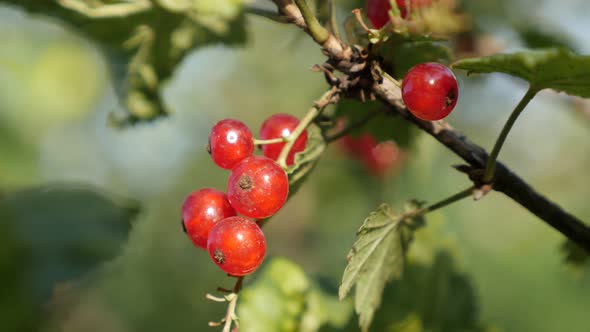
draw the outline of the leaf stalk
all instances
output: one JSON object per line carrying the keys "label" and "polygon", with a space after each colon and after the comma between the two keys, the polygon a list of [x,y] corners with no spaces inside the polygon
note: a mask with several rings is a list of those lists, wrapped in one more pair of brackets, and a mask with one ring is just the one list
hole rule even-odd
{"label": "leaf stalk", "polygon": [[483,183],[489,183],[493,180],[496,168],[496,164],[498,156],[507,137],[517,119],[522,112],[528,104],[534,97],[538,91],[537,89],[530,87],[526,93],[518,104],[512,112],[498,137],[491,153],[487,160],[485,172],[483,178]]}

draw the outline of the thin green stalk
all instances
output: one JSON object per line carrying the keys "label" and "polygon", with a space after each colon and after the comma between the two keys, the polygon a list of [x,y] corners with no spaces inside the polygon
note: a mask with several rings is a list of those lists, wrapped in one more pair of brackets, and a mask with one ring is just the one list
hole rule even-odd
{"label": "thin green stalk", "polygon": [[297,126],[292,132],[290,136],[286,139],[286,143],[282,150],[277,159],[277,162],[284,170],[287,166],[286,161],[289,153],[297,139],[302,133],[313,121],[331,101],[334,96],[337,92],[333,89],[328,90],[313,107],[309,109],[305,116],[302,118]]}
{"label": "thin green stalk", "polygon": [[518,117],[528,104],[534,97],[538,91],[536,88],[530,87],[519,103],[515,108],[508,119],[503,128],[497,139],[492,151],[487,161],[486,167],[483,179],[484,183],[488,183],[492,181],[496,168],[496,163],[498,156],[507,137],[510,131]]}
{"label": "thin green stalk", "polygon": [[287,138],[281,137],[279,138],[269,139],[265,140],[255,139],[253,141],[255,146],[256,145],[264,145],[282,143],[287,142]]}
{"label": "thin green stalk", "polygon": [[430,205],[423,209],[423,214],[434,211],[449,205],[458,201],[464,198],[471,196],[475,187],[472,186],[468,188],[451,196],[431,205]]}
{"label": "thin green stalk", "polygon": [[321,25],[308,6],[305,0],[293,0],[299,9],[307,26],[309,32],[312,37],[315,41],[321,45],[327,41],[330,36],[330,32],[325,28]]}
{"label": "thin green stalk", "polygon": [[336,38],[341,39],[340,33],[338,25],[337,12],[336,4],[336,0],[331,0],[329,1],[330,9],[329,7],[330,13],[330,28],[332,32]]}
{"label": "thin green stalk", "polygon": [[279,13],[264,9],[260,8],[252,7],[246,7],[244,10],[245,13],[261,17],[266,18],[275,22],[286,24],[291,22],[284,16],[279,15]]}
{"label": "thin green stalk", "polygon": [[403,219],[408,219],[416,217],[421,216],[447,206],[472,195],[474,187],[472,186],[464,190],[446,198],[438,202],[417,210],[408,212]]}

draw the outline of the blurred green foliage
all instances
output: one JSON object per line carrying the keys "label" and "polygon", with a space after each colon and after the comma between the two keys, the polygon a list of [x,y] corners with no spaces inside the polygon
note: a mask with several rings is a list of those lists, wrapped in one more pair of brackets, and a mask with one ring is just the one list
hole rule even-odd
{"label": "blurred green foliage", "polygon": [[114,114],[112,119],[118,123],[126,124],[144,120],[151,120],[169,113],[161,99],[161,84],[171,76],[178,65],[189,52],[197,48],[213,43],[223,42],[227,45],[242,44],[245,40],[244,22],[242,14],[243,0],[189,0],[175,0],[157,1],[147,0],[102,2],[98,1],[70,0],[63,1],[11,0],[2,0],[1,2],[17,6],[33,13],[54,16],[95,42],[101,47],[108,61],[116,91],[119,96],[121,104],[125,106],[128,112],[124,117]]}
{"label": "blurred green foliage", "polygon": [[[64,28],[57,20],[0,7],[0,114],[0,244],[0,276],[3,286],[0,295],[1,329],[9,331],[205,331],[207,322],[222,317],[225,307],[205,301],[204,294],[234,282],[211,264],[207,254],[195,249],[180,229],[180,202],[189,191],[202,187],[224,188],[227,173],[214,168],[203,149],[211,124],[223,117],[239,117],[256,132],[265,117],[277,111],[301,116],[326,87],[322,77],[305,69],[324,60],[316,45],[305,38],[296,29],[259,19],[228,15],[229,24],[240,31],[229,40],[241,44],[247,31],[249,38],[242,48],[204,47],[221,38],[209,18],[190,22],[204,35],[181,53],[168,54],[166,33],[149,54],[163,66],[158,68],[159,82],[169,78],[167,84],[157,86],[159,102],[172,112],[170,117],[119,131],[107,127],[108,113],[124,111],[112,92],[120,93],[126,67],[107,80],[104,63],[126,65],[138,49],[120,49],[139,21],[156,16],[104,20],[110,28],[101,33],[82,15],[72,15]],[[563,264],[562,237],[501,195],[492,194],[477,203],[465,201],[428,216],[427,226],[416,232],[404,278],[388,285],[372,331],[490,331],[487,323],[503,331],[580,331],[586,329],[590,289],[589,264],[574,271]],[[334,148],[329,148],[305,184],[282,211],[265,226],[269,255],[289,257],[280,269],[307,285],[296,289],[292,325],[325,321],[339,326],[345,320],[330,314],[347,312],[335,301],[336,287],[319,289],[318,285],[339,283],[346,263],[345,257],[364,218],[381,203],[399,203],[416,197],[432,202],[466,185],[466,179],[447,166],[459,161],[428,136],[414,135],[406,146],[407,158],[401,174],[388,180],[376,180]],[[542,192],[585,221],[589,219],[587,166],[589,162],[588,124],[570,113],[570,104],[551,94],[541,94],[531,104],[503,152],[502,159]],[[525,87],[509,80],[462,77],[462,98],[449,121],[476,142],[488,147]],[[265,315],[284,308],[282,282],[291,279],[271,269],[262,269],[244,283],[242,322],[246,329],[248,308],[262,293],[278,302],[264,302]],[[522,22],[531,1],[465,2],[482,32],[489,26],[510,28],[512,20]],[[90,182],[112,192],[138,199],[142,208],[128,236],[130,218],[136,215],[136,207],[93,190],[20,190],[63,179]],[[169,32],[183,27],[183,15],[158,7],[160,19],[147,24]],[[49,15],[56,5],[49,1],[18,1],[19,5],[45,6],[40,11]],[[342,1],[341,18],[354,6],[364,6],[360,1]],[[383,135],[403,141],[404,127]],[[351,318],[345,330],[358,331],[357,318]],[[501,31],[494,36],[517,48]],[[323,325],[321,331],[343,330]],[[67,282],[84,274],[82,282]],[[97,44],[83,41],[89,34]],[[95,264],[115,257],[100,268]],[[96,267],[99,273],[83,274]],[[571,10],[571,18],[583,10]],[[111,62],[113,53],[120,62]]]}
{"label": "blurred green foliage", "polygon": [[130,220],[139,213],[137,203],[113,199],[90,188],[55,185],[2,194],[0,198],[0,217],[2,221],[2,236],[6,238],[2,246],[1,270],[9,293],[2,296],[2,306],[0,310],[11,318],[3,327],[12,330],[23,330],[36,328],[42,309],[41,304],[49,300],[56,284],[81,278],[84,274],[117,256],[126,240],[131,227]]}
{"label": "blurred green foliage", "polygon": [[339,301],[335,294],[331,294],[323,291],[319,283],[309,278],[299,266],[283,258],[268,258],[256,280],[242,292],[237,314],[240,318],[240,330],[248,332],[261,332],[270,331],[285,332],[292,331],[311,332],[318,331],[322,325],[326,324],[341,329],[352,317],[352,301]]}

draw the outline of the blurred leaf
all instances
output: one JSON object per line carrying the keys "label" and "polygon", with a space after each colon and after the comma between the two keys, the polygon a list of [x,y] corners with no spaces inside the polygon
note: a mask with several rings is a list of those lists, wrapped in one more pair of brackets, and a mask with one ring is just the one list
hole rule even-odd
{"label": "blurred leaf", "polygon": [[453,64],[455,68],[467,70],[468,74],[475,73],[483,73],[500,72],[519,77],[529,82],[532,89],[539,90],[550,88],[562,92],[587,98],[590,97],[590,56],[583,56],[577,55],[566,49],[559,49],[531,50],[509,54],[502,54],[479,58],[467,59],[458,61]]}
{"label": "blurred leaf", "polygon": [[401,277],[404,265],[404,261],[409,239],[411,235],[403,223],[409,219],[404,219],[404,215],[396,215],[389,205],[383,204],[376,211],[371,213],[357,232],[357,238],[347,257],[348,263],[344,272],[338,298],[343,299],[348,294],[352,287],[356,285],[355,300],[355,310],[359,315],[359,325],[363,331],[367,331],[373,319],[374,313],[380,305],[383,291],[387,282]]}
{"label": "blurred leaf", "polygon": [[91,3],[83,0],[40,1],[36,0],[0,0],[0,2],[16,5],[34,13],[40,13],[57,17],[91,38],[103,48],[111,66],[116,89],[122,105],[126,107],[129,114],[123,118],[112,117],[118,123],[132,123],[143,120],[150,120],[169,113],[161,98],[160,85],[173,74],[176,67],[191,50],[213,43],[222,42],[229,45],[242,44],[245,40],[244,18],[241,12],[245,0],[162,0],[154,2],[149,0],[102,2]]}
{"label": "blurred leaf", "polygon": [[[403,119],[393,114],[382,112],[372,118],[364,125],[351,131],[349,136],[356,137],[360,137],[364,133],[369,133],[379,142],[393,139],[400,147],[405,148],[409,147],[420,131]],[[379,112],[383,106],[377,102],[367,102],[363,103],[359,101],[350,99],[344,99],[338,103],[336,111],[336,116],[346,118],[348,125],[360,122],[371,112]]]}
{"label": "blurred leaf", "polygon": [[453,58],[451,49],[441,43],[432,41],[415,41],[402,38],[394,38],[392,37],[382,44],[377,53],[383,58],[383,65],[385,70],[392,74],[395,78],[402,79],[410,68],[418,64],[426,62],[437,62],[445,64],[449,62]]}
{"label": "blurred leaf", "polygon": [[326,143],[319,127],[312,123],[307,129],[308,137],[305,150],[296,154],[294,160],[294,164],[286,170],[289,180],[290,187],[289,190],[289,196],[293,196],[297,192],[301,185],[314,168],[326,147]]}
{"label": "blurred leaf", "polygon": [[420,332],[424,331],[423,325],[420,317],[415,314],[411,314],[402,321],[393,325],[389,331],[392,332]]}
{"label": "blurred leaf", "polygon": [[517,28],[519,34],[526,47],[533,49],[539,49],[555,47],[568,48],[566,49],[575,50],[570,39],[553,27],[550,30],[546,27],[530,25],[527,25]]}
{"label": "blurred leaf", "polygon": [[[334,328],[341,328],[345,326],[351,318],[353,306],[351,300],[340,301],[332,292],[327,292],[322,289],[319,284],[314,283],[312,288],[307,295],[306,310],[301,319],[301,325],[298,331],[305,332],[310,332],[319,331],[323,325],[328,325]],[[337,292],[334,289],[334,294]]]}
{"label": "blurred leaf", "polygon": [[26,288],[34,297],[34,303],[40,303],[48,298],[54,285],[59,282],[78,278],[91,269],[116,256],[127,239],[127,235],[131,227],[130,220],[140,212],[135,202],[115,198],[88,188],[68,186],[46,186],[7,194],[0,199],[0,214],[4,222],[9,224],[15,239],[15,245],[28,253],[25,261],[19,263],[28,271]]}
{"label": "blurred leaf", "polygon": [[427,265],[412,263],[408,264],[403,277],[389,285],[384,292],[384,296],[387,300],[375,315],[375,326],[381,330],[402,331],[433,331],[444,332],[467,331],[485,331],[484,326],[480,320],[476,296],[468,276],[458,271],[453,258],[448,251],[439,251],[435,254],[433,263]]}
{"label": "blurred leaf", "polygon": [[273,258],[266,266],[254,283],[248,285],[242,293],[238,306],[238,315],[240,319],[240,331],[273,332],[282,332],[295,331],[312,332],[317,331],[323,325],[328,324],[337,326],[344,325],[348,320],[352,310],[350,302],[341,302],[334,296],[330,296],[324,292],[308,278],[299,266],[283,258]]}
{"label": "blurred leaf", "polygon": [[576,267],[580,267],[584,265],[590,261],[590,255],[582,248],[574,242],[568,239],[563,242],[561,249],[565,256],[565,262],[572,265]]}

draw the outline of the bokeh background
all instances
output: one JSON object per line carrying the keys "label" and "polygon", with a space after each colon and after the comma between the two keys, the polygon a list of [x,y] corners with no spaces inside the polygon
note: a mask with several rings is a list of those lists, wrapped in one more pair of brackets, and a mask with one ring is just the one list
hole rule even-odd
{"label": "bokeh background", "polygon": [[[225,117],[239,118],[256,131],[268,115],[279,112],[301,116],[326,87],[323,78],[308,69],[323,58],[317,47],[294,28],[259,18],[248,18],[249,42],[245,47],[227,48],[219,44],[190,53],[164,87],[164,101],[173,113],[168,118],[123,129],[108,126],[107,114],[120,109],[104,60],[97,47],[54,19],[29,15],[12,7],[0,6],[0,281],[0,329],[7,331],[53,330],[62,331],[207,331],[206,322],[220,318],[225,306],[207,302],[203,294],[233,283],[211,263],[205,252],[195,249],[180,228],[180,207],[185,194],[202,187],[224,188],[228,173],[214,166],[204,148],[211,125]],[[452,256],[457,270],[471,283],[481,321],[501,331],[587,331],[590,308],[590,268],[574,268],[564,263],[562,236],[503,195],[493,193],[477,203],[468,199],[431,215],[412,254],[417,262],[433,262],[435,248],[445,248]],[[300,265],[308,275],[320,277],[327,283],[337,287],[356,229],[381,200],[398,206],[411,197],[433,202],[468,185],[465,177],[449,167],[461,161],[428,136],[421,135],[408,150],[401,173],[378,185],[356,161],[346,158],[338,148],[330,148],[307,183],[266,228],[269,256],[283,256]],[[527,108],[509,137],[500,159],[542,192],[581,219],[589,221],[590,115],[573,98],[544,91]],[[509,52],[523,47],[521,28],[539,29],[560,37],[580,53],[590,54],[589,20],[590,3],[584,0],[542,1],[467,1],[467,8],[494,46]],[[502,75],[468,78],[461,74],[461,99],[448,121],[474,141],[489,149],[506,118],[526,89],[524,82]],[[344,2],[341,17],[353,3]],[[395,306],[396,295],[383,300]],[[377,324],[374,331],[386,330]]]}

